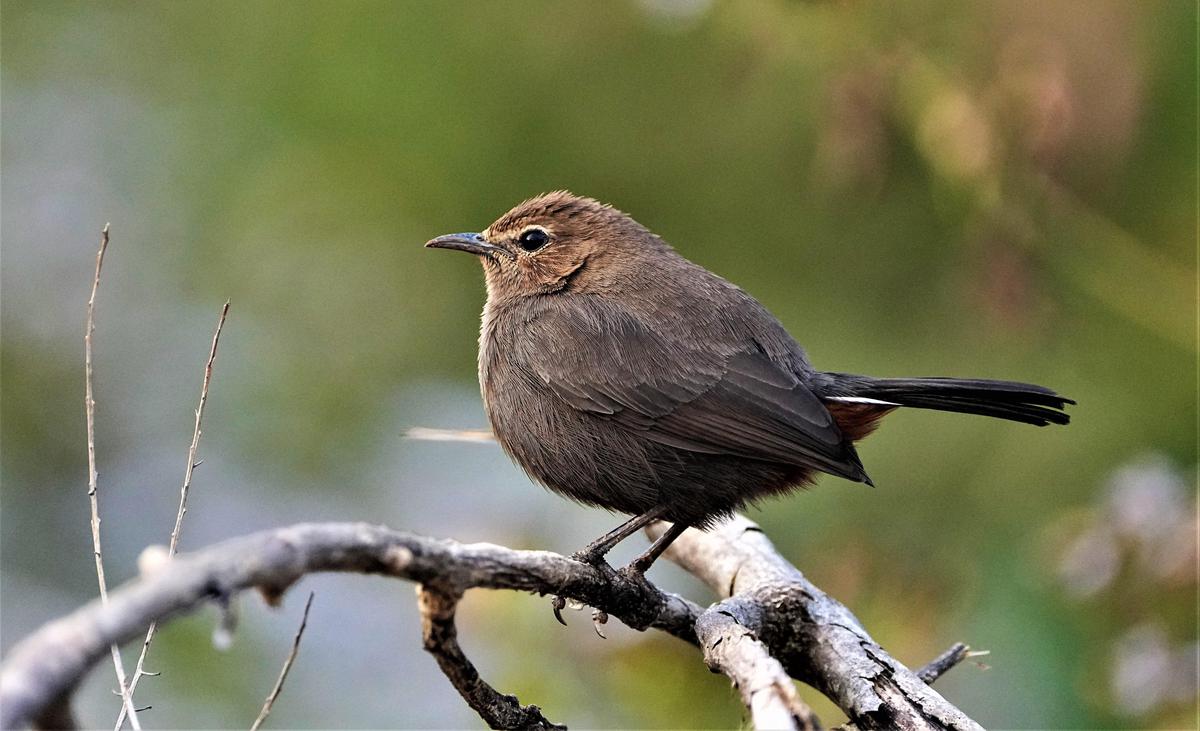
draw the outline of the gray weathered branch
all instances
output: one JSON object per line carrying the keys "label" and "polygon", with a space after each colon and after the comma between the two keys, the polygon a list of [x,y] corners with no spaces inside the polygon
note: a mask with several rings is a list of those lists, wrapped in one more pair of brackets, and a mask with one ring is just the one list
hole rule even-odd
{"label": "gray weathered branch", "polygon": [[12,648],[0,669],[0,727],[7,729],[39,722],[52,722],[88,669],[104,655],[109,645],[133,640],[152,622],[164,620],[253,587],[275,600],[303,575],[324,570],[381,574],[419,582],[425,644],[460,693],[492,726],[515,728],[554,728],[535,706],[525,706],[485,684],[456,643],[453,621],[456,602],[468,588],[504,589],[558,595],[596,607],[637,629],[656,628],[702,647],[707,664],[734,680],[758,728],[818,728],[817,720],[797,696],[789,675],[815,686],[846,711],[852,722],[863,728],[979,728],[871,640],[847,609],[822,593],[779,555],[752,522],[739,518],[708,533],[688,530],[667,556],[707,582],[726,599],[708,609],[607,567],[595,568],[547,551],[520,551],[489,544],[463,544],[418,536],[364,524],[303,524],[239,538],[174,558],[110,593],[109,603],[94,602],[45,626]]}
{"label": "gray weathered branch", "polygon": [[530,729],[540,731],[565,731],[566,727],[549,721],[535,705],[523,706],[515,696],[500,693],[482,679],[477,670],[463,652],[457,641],[457,630],[453,619],[460,597],[421,586],[418,592],[418,602],[421,616],[424,648],[433,655],[443,672],[472,709],[493,729]]}
{"label": "gray weathered branch", "polygon": [[[740,515],[706,533],[690,529],[677,539],[665,555],[699,578],[725,599],[702,613],[697,624],[706,657],[714,652],[711,644],[749,636],[766,647],[788,673],[771,675],[771,667],[748,668],[744,659],[733,669],[721,668],[729,677],[753,677],[758,687],[781,684],[789,675],[818,689],[846,712],[852,724],[862,729],[977,729],[982,728],[925,683],[917,675],[886,653],[867,633],[850,611],[807,580],[801,572],[781,557],[756,524]],[[663,523],[648,528],[652,537],[662,533]],[[708,624],[717,624],[718,630],[706,630]],[[714,614],[724,615],[728,620],[713,619]]]}
{"label": "gray weathered branch", "polygon": [[452,596],[473,588],[504,589],[557,594],[601,608],[635,628],[655,627],[695,644],[694,624],[701,608],[686,599],[659,591],[646,583],[634,583],[613,572],[604,572],[551,552],[520,551],[489,544],[466,544],[417,536],[367,524],[302,524],[227,541],[203,550],[177,556],[147,576],[142,576],[111,592],[107,605],[96,600],[67,616],[46,625],[12,648],[0,669],[0,727],[7,729],[28,725],[59,705],[112,643],[124,643],[141,634],[152,621],[165,620],[246,589],[257,588],[270,597],[278,597],[305,574],[326,571],[382,574],[419,582],[433,591]]}

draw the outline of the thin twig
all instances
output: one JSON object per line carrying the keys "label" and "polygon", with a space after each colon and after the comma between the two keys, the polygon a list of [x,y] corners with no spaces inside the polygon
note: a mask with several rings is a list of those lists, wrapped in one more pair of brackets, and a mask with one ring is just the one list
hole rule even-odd
{"label": "thin twig", "polygon": [[187,499],[195,467],[199,464],[196,460],[199,442],[202,434],[202,418],[208,395],[219,340],[231,303],[227,300],[222,308],[212,341],[205,367],[199,404],[195,412],[195,422],[192,440],[189,449],[184,479],[181,489],[179,505],[168,548],[169,555],[173,556],[177,551],[183,519],[186,512]]}
{"label": "thin twig", "polygon": [[495,443],[495,437],[491,430],[481,429],[445,429],[422,427],[412,427],[404,434],[407,439],[422,441],[437,441],[483,443]]}
{"label": "thin twig", "polygon": [[251,731],[257,731],[270,713],[274,704],[280,693],[289,672],[297,656],[300,643],[307,624],[309,612],[314,596],[314,592],[310,592],[304,608],[301,622],[293,640],[291,649],[282,667],[281,671],[273,688],[267,698],[258,716],[251,727]]}
{"label": "thin twig", "polygon": [[[100,532],[100,518],[98,500],[98,475],[96,467],[95,444],[95,404],[93,392],[93,335],[95,328],[95,300],[98,289],[104,256],[108,247],[110,226],[107,222],[101,231],[101,239],[96,258],[95,272],[91,292],[88,300],[84,342],[85,348],[85,404],[87,435],[88,473],[88,492],[91,516],[90,521],[95,566],[100,596],[104,603],[108,602],[107,584],[104,571]],[[127,689],[124,667],[118,646],[114,644],[110,648],[123,702],[122,714],[128,712],[133,729],[141,729],[132,702],[132,695]]]}
{"label": "thin twig", "polygon": [[[219,340],[231,303],[227,300],[222,308],[212,341],[207,361],[205,366],[199,403],[195,413],[195,420],[192,440],[188,451],[187,462],[176,519],[171,533],[168,551],[168,558],[176,554],[182,525],[194,470],[198,464],[196,457],[202,431],[201,426]],[[128,687],[130,703],[141,677],[158,674],[143,671],[145,660],[156,632],[157,622],[149,625],[138,659],[133,676]],[[122,707],[115,724],[115,731],[120,731],[130,706],[127,704]]]}

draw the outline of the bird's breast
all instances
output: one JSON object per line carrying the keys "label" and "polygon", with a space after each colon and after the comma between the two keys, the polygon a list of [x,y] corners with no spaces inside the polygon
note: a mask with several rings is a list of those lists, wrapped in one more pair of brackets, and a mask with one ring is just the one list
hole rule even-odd
{"label": "bird's breast", "polygon": [[478,377],[486,414],[500,438],[498,422],[503,421],[504,412],[515,407],[515,402],[528,394],[529,385],[522,376],[527,370],[519,361],[520,351],[515,340],[520,334],[521,313],[512,311],[511,307],[500,306],[489,300],[482,312],[478,359]]}

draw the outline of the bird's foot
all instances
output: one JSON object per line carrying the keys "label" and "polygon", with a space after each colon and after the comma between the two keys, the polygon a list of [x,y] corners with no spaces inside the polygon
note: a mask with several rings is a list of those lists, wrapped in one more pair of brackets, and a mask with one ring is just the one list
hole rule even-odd
{"label": "bird's foot", "polygon": [[[567,625],[561,614],[561,610],[569,606],[573,609],[581,609],[583,605],[574,602],[568,603],[567,600],[560,596],[555,596],[552,601],[552,607],[555,618],[566,627]],[[608,622],[609,616],[604,610],[592,608],[592,619],[594,630],[599,637],[603,639],[608,639],[601,628]]]}
{"label": "bird's foot", "polygon": [[[625,586],[620,592],[623,597],[619,602],[623,608],[621,616],[624,622],[635,629],[644,629],[652,623],[661,610],[662,599],[660,593],[645,579],[643,562],[635,561],[620,569],[614,569],[601,559],[599,568],[619,585]],[[567,625],[562,613],[563,609],[570,608],[576,610],[582,609],[584,605],[577,601],[568,599],[562,596],[554,596],[551,605],[555,619],[561,624]],[[604,610],[593,608],[591,616],[594,630],[599,637],[608,639],[603,630],[609,619],[609,614]]]}
{"label": "bird's foot", "polygon": [[[607,563],[604,551],[596,550],[590,546],[571,554],[570,559],[593,567],[607,575],[615,572],[612,566]],[[561,625],[568,626],[562,614],[564,608],[582,609],[583,605],[579,602],[571,601],[561,596],[552,597],[552,610],[555,618]],[[592,616],[593,622],[597,635],[606,638],[600,628],[607,622],[608,616],[606,612],[593,608]]]}

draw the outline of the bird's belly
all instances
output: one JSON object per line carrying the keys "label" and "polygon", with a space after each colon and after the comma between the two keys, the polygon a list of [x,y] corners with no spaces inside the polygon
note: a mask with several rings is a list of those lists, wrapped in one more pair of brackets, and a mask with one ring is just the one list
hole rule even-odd
{"label": "bird's belly", "polygon": [[655,442],[640,432],[605,417],[574,410],[536,379],[502,369],[489,368],[482,385],[488,416],[499,444],[526,473],[554,492],[583,503],[630,514],[641,513],[660,506],[668,507],[668,518],[702,526],[750,501],[806,482],[810,472],[801,468],[723,455],[694,452]]}
{"label": "bird's belly", "polygon": [[630,463],[637,458],[637,445],[607,424],[570,409],[539,383],[498,378],[484,384],[486,411],[498,442],[516,463],[535,480],[555,492],[580,502],[629,513],[643,512],[657,504],[658,497],[654,482],[646,470],[637,470]]}

